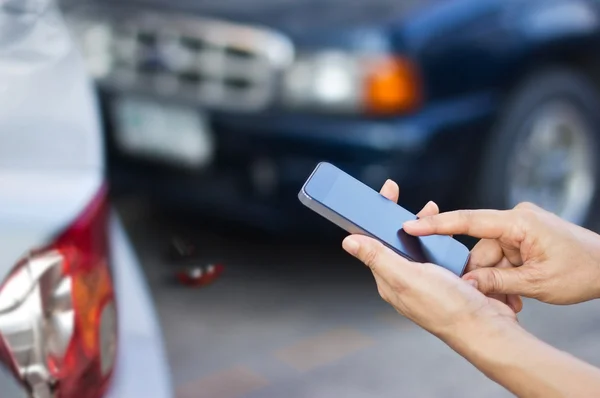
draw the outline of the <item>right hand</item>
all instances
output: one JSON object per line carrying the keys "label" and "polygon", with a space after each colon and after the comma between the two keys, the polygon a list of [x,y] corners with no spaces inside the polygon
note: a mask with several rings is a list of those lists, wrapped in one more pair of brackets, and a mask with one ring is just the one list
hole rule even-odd
{"label": "right hand", "polygon": [[413,236],[466,234],[481,239],[472,251],[464,279],[474,281],[478,289],[486,295],[495,294],[519,295],[554,304],[573,304],[600,297],[600,236],[588,230],[570,223],[532,204],[523,203],[510,210],[461,210],[425,217],[404,224],[404,230]]}

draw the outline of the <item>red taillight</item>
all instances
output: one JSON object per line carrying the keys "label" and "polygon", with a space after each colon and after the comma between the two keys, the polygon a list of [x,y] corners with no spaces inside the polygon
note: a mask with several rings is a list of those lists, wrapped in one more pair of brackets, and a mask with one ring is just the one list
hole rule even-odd
{"label": "red taillight", "polygon": [[102,189],[80,216],[56,241],[52,247],[60,252],[64,257],[63,274],[71,277],[72,290],[71,295],[75,318],[74,332],[64,358],[49,358],[50,369],[58,381],[59,397],[97,397],[101,395],[111,374],[116,353],[116,314],[114,292],[108,261],[107,222],[108,211],[106,189]]}
{"label": "red taillight", "polygon": [[0,361],[13,365],[20,380],[32,390],[62,398],[96,398],[103,395],[113,370],[116,355],[117,333],[117,318],[114,291],[108,260],[108,248],[107,233],[108,211],[106,189],[102,188],[80,215],[55,241],[44,249],[33,252],[26,258],[20,261],[0,288],[0,332],[5,340],[4,350],[0,350]]}

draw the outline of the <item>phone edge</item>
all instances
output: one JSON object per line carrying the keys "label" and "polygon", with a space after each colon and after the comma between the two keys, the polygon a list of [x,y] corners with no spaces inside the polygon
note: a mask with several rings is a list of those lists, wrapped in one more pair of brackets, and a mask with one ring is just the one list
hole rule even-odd
{"label": "phone edge", "polygon": [[[391,245],[380,239],[376,236],[370,233],[348,219],[314,199],[307,194],[303,187],[299,193],[298,197],[301,203],[311,210],[335,225],[350,234],[358,234],[366,236],[376,240],[400,256],[412,262],[416,261]],[[346,226],[352,226],[350,228]]]}
{"label": "phone edge", "polygon": [[[366,236],[376,240],[397,254],[411,262],[416,261],[394,247],[370,233],[348,219],[313,198],[306,192],[305,188],[313,176],[317,171],[320,165],[325,164],[329,164],[342,172],[342,170],[331,164],[326,162],[319,162],[302,187],[298,194],[298,199],[303,205],[343,230],[351,234],[358,234]],[[467,257],[459,273],[455,273],[451,269],[443,267],[459,277],[463,276],[470,259],[470,252],[466,246],[454,238],[454,241],[467,250]]]}

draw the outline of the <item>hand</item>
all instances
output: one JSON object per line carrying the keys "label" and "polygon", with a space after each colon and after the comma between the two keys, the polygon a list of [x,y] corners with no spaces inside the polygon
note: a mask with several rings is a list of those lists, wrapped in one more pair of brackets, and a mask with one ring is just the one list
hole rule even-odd
{"label": "hand", "polygon": [[428,216],[414,222],[404,223],[404,230],[408,233],[417,236],[437,234],[462,234],[483,239],[473,248],[464,280],[475,281],[479,290],[485,294],[500,294],[519,295],[554,304],[573,304],[600,297],[600,237],[595,233],[565,221],[555,215],[532,204],[523,203],[508,211],[486,210],[463,210]]}
{"label": "hand", "polygon": [[[444,339],[455,334],[458,325],[464,326],[480,320],[516,323],[516,315],[509,307],[497,300],[487,297],[478,291],[468,282],[459,278],[450,272],[436,265],[413,263],[401,257],[376,240],[360,235],[351,235],[344,240],[343,248],[370,267],[375,278],[380,295],[400,313],[434,334]],[[397,201],[398,195],[398,185],[388,180],[380,192],[390,200]],[[437,205],[430,201],[418,215],[425,216],[438,213]]]}

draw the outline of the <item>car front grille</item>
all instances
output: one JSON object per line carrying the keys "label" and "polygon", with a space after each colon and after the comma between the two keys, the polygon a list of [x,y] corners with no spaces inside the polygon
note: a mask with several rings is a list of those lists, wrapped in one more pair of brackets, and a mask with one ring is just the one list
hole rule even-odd
{"label": "car front grille", "polygon": [[[266,108],[274,99],[278,74],[293,60],[293,46],[285,36],[267,29],[230,23],[218,20],[166,14],[136,13],[115,18],[104,18],[98,23],[106,30],[109,26],[108,40],[110,44],[104,47],[109,53],[107,58],[110,65],[107,72],[97,78],[102,86],[121,91],[128,91],[193,102],[213,109],[257,111]],[[82,41],[84,53],[87,60],[97,60],[98,44],[85,38],[94,25],[80,18],[75,23],[86,28],[76,34],[84,37]]]}

